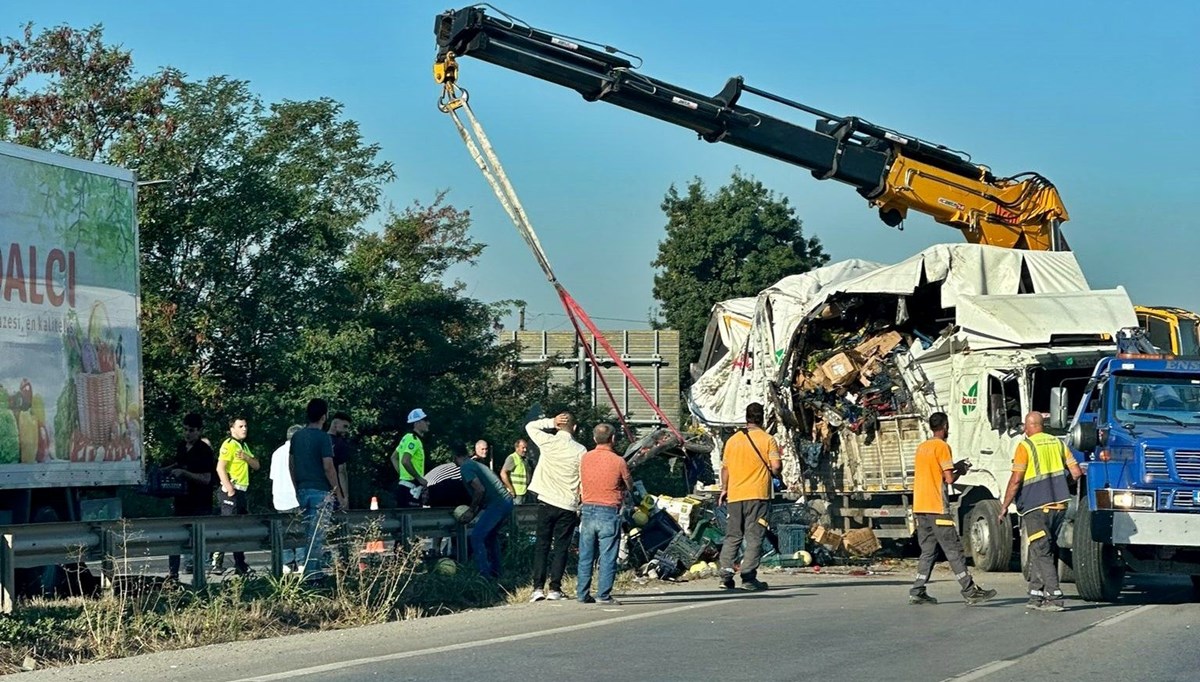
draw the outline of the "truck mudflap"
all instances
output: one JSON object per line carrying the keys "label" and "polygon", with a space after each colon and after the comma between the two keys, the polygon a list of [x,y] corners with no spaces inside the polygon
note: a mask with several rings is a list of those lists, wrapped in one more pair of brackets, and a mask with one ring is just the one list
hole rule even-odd
{"label": "truck mudflap", "polygon": [[1149,512],[1098,511],[1094,513],[1093,534],[1095,540],[1116,545],[1137,545],[1179,547],[1200,547],[1200,514],[1189,514]]}

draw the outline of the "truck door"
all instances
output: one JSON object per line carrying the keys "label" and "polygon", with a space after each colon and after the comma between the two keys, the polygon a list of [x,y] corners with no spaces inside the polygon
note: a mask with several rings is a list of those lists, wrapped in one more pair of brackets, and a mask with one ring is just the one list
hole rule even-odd
{"label": "truck door", "polygon": [[[1007,478],[1013,444],[1013,433],[1020,433],[1022,401],[1020,387],[1020,375],[1016,370],[980,368],[973,371],[964,371],[959,377],[957,403],[952,428],[951,438],[955,459],[970,458],[973,464],[972,472],[962,482],[994,488]],[[958,427],[955,434],[954,425]]]}

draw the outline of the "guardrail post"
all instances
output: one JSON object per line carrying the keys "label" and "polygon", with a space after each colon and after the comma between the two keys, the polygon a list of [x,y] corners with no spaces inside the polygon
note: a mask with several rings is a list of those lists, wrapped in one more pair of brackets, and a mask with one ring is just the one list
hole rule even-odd
{"label": "guardrail post", "polygon": [[4,534],[0,540],[0,613],[9,614],[14,613],[16,596],[15,585],[15,556],[13,548],[13,534]]}
{"label": "guardrail post", "polygon": [[283,523],[279,518],[270,519],[269,525],[271,552],[270,567],[271,573],[274,577],[278,578],[282,576],[283,562]]}
{"label": "guardrail post", "polygon": [[205,524],[201,522],[193,522],[191,526],[191,541],[193,568],[192,581],[193,587],[197,589],[204,589],[207,584],[208,561],[205,538]]}
{"label": "guardrail post", "polygon": [[400,528],[397,543],[398,547],[405,547],[411,540],[413,535],[411,514],[400,512]]}
{"label": "guardrail post", "polygon": [[111,528],[103,525],[100,535],[101,577],[101,588],[104,596],[112,596],[115,590],[116,534]]}
{"label": "guardrail post", "polygon": [[468,530],[467,525],[460,523],[455,524],[456,561],[460,564],[465,564],[468,559]]}

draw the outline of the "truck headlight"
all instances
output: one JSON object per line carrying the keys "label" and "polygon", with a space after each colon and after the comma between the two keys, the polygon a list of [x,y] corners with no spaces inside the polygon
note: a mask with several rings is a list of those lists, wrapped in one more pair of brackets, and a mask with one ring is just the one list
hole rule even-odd
{"label": "truck headlight", "polygon": [[1120,509],[1153,510],[1155,506],[1155,499],[1153,493],[1125,490],[1114,490],[1110,492],[1112,508]]}

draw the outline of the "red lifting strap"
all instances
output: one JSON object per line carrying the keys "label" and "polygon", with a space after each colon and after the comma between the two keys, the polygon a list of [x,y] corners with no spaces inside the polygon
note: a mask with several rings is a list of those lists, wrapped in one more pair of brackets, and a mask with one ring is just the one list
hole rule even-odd
{"label": "red lifting strap", "polygon": [[577,335],[599,377],[624,429],[627,439],[634,440],[619,406],[606,381],[595,356],[577,320],[580,320],[605,351],[613,362],[671,432],[682,446],[684,439],[674,424],[662,411],[656,402],[648,393],[606,339],[598,330],[586,313],[560,283],[555,280],[555,285],[565,309],[575,328]]}

